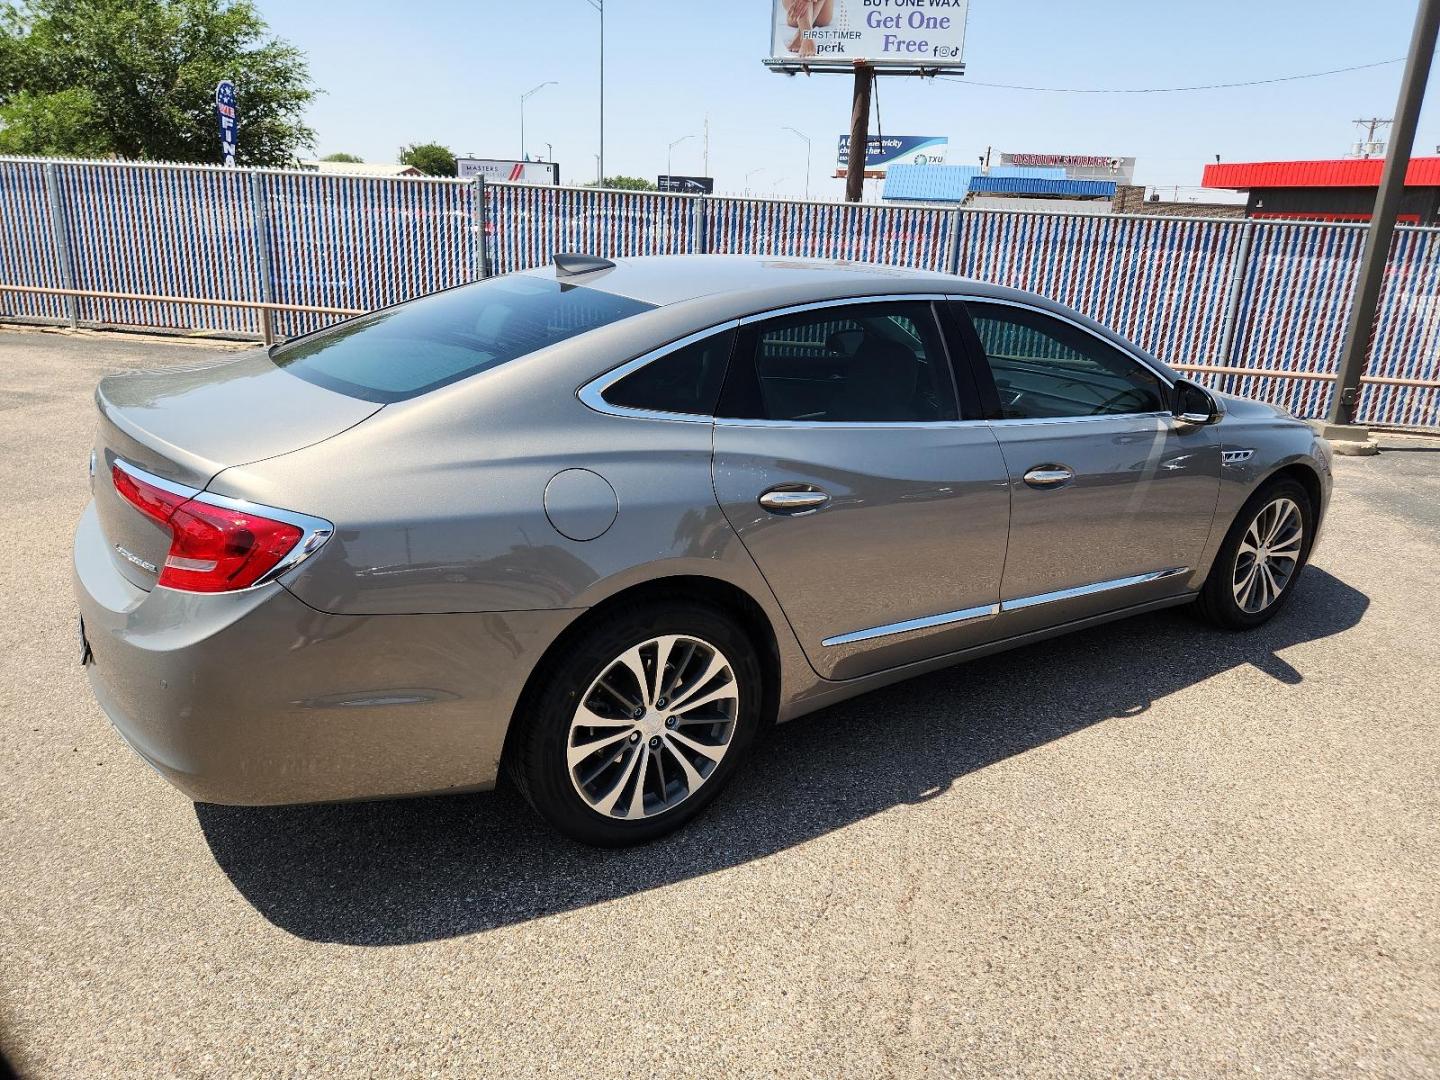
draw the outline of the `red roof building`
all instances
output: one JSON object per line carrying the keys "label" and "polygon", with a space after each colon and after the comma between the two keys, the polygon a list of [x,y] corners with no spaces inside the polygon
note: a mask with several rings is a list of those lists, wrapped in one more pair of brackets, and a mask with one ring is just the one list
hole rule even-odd
{"label": "red roof building", "polygon": [[[1370,220],[1383,166],[1381,158],[1243,163],[1222,163],[1205,166],[1202,184],[1207,187],[1248,191],[1247,217],[1366,222]],[[1412,158],[1409,166],[1398,221],[1410,224],[1436,224],[1440,217],[1440,157]]]}

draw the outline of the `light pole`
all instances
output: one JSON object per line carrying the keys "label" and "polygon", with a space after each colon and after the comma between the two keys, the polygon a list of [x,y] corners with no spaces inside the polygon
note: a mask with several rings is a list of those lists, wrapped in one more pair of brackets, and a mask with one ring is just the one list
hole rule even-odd
{"label": "light pole", "polygon": [[602,183],[604,176],[605,92],[605,33],[604,0],[586,0],[599,14],[599,112],[600,116],[599,131],[599,153],[598,157],[600,178]]}
{"label": "light pole", "polygon": [[807,156],[805,186],[805,198],[808,202],[810,196],[811,154],[811,139],[807,136],[793,127],[785,126],[783,129],[796,135],[805,141],[807,146]]}
{"label": "light pole", "polygon": [[547,150],[547,162],[553,162],[554,158],[553,151],[553,144],[546,142]]}
{"label": "light pole", "polygon": [[692,134],[683,136],[670,143],[667,152],[667,168],[666,172],[667,176],[673,174],[672,166],[673,156],[673,150],[676,146],[685,141],[697,137]]}
{"label": "light pole", "polygon": [[772,197],[778,192],[778,188],[783,184],[788,181],[788,177],[782,177],[777,179],[772,186]]}
{"label": "light pole", "polygon": [[520,114],[521,160],[526,160],[525,127],[525,104],[528,98],[548,86],[559,85],[556,81],[551,80],[538,85],[520,96]]}
{"label": "light pole", "polygon": [[744,182],[745,186],[745,194],[748,196],[750,192],[750,178],[759,172],[765,171],[765,167],[758,167],[751,170],[746,173]]}

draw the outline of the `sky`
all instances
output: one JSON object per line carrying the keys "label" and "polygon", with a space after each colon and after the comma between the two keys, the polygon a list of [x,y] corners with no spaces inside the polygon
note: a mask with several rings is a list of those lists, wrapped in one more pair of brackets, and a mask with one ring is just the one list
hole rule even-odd
{"label": "sky", "polygon": [[[1363,5],[1316,0],[1268,0],[1032,2],[971,0],[965,48],[966,75],[957,81],[891,77],[878,80],[879,125],[886,134],[949,136],[951,164],[973,164],[985,150],[1135,156],[1137,183],[1165,187],[1198,185],[1206,162],[1341,157],[1358,138],[1355,118],[1393,115],[1402,64],[1277,85],[1163,94],[1049,94],[977,86],[978,82],[1081,88],[1153,88],[1252,80],[1366,64],[1405,56],[1416,0],[1373,0]],[[599,145],[599,17],[588,0],[410,0],[354,0],[344,5],[307,0],[257,0],[273,31],[308,53],[312,78],[323,92],[307,112],[319,155],[343,150],[373,161],[393,161],[403,143],[439,141],[461,154],[505,158],[520,156],[520,95],[549,81],[525,103],[526,151],[560,162],[562,183],[593,182]],[[848,75],[783,76],[765,69],[771,14],[770,0],[608,0],[606,14],[605,174],[610,175],[705,174],[704,131],[709,124],[709,169],[718,191],[800,198],[807,190],[806,142],[786,126],[810,138],[809,194],[816,199],[841,198],[844,182],[833,178],[837,139],[849,126],[851,80]],[[1423,113],[1414,152],[1435,153],[1440,141],[1440,102]]]}

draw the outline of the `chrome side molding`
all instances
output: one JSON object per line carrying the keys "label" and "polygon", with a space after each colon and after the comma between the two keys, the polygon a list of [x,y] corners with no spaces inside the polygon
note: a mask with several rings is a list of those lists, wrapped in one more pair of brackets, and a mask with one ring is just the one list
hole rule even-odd
{"label": "chrome side molding", "polygon": [[866,629],[824,639],[821,644],[826,647],[850,644],[992,617],[1007,611],[1021,610],[1049,603],[1063,601],[1168,579],[1190,573],[1190,567],[1176,567],[1005,601],[998,604],[974,607]]}
{"label": "chrome side molding", "polygon": [[902,622],[884,625],[824,639],[821,645],[827,647],[849,644],[926,629],[992,617],[1000,613],[1001,605],[995,604],[969,608]]}
{"label": "chrome side molding", "polygon": [[1063,601],[1153,582],[1187,574],[1189,567],[1175,567],[1138,575],[1104,581],[1062,590],[1002,601],[1001,607],[1002,611],[1020,610],[1048,603]]}

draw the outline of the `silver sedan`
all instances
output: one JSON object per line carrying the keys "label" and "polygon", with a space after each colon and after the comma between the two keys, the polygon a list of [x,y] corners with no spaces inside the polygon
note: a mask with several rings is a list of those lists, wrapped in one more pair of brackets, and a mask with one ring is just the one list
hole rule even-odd
{"label": "silver sedan", "polygon": [[597,845],[642,842],[682,825],[720,792],[765,727],[917,673],[1131,614],[1184,604],[1226,629],[1254,628],[1284,608],[1312,549],[1331,492],[1330,449],[1308,426],[1277,408],[1206,390],[1089,319],[1035,295],[940,275],[847,264],[725,256],[608,260],[557,255],[554,266],[450,289],[203,370],[110,377],[100,384],[92,492],[74,541],[82,652],[97,699],[126,742],[179,788],[200,802],[272,804],[488,789],[504,770],[558,830]]}

